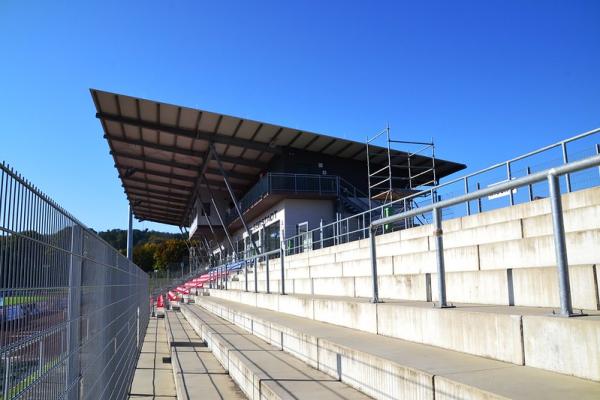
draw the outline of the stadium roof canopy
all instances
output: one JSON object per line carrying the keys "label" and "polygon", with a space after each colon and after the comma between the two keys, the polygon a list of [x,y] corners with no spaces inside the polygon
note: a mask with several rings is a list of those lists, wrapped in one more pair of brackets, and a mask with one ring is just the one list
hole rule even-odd
{"label": "stadium roof canopy", "polygon": [[[91,89],[91,94],[117,169],[134,214],[139,219],[181,226],[189,226],[190,212],[197,193],[208,188],[217,191],[227,190],[219,168],[219,160],[226,173],[232,188],[238,195],[246,192],[258,179],[261,172],[265,170],[273,158],[285,153],[285,149],[296,149],[359,161],[366,161],[365,143],[358,142],[247,119]],[[437,177],[445,176],[464,168],[463,164],[435,159]],[[372,162],[385,164],[387,156],[386,148],[371,146],[371,156],[378,151],[381,155],[380,161],[372,156]],[[432,162],[429,157],[415,156],[411,160],[414,166],[425,165]],[[394,150],[391,154],[402,155],[407,153]]]}

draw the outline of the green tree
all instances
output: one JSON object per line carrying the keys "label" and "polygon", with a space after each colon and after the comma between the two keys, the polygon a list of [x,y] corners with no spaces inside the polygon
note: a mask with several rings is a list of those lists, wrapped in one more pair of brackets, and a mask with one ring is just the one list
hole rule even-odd
{"label": "green tree", "polygon": [[168,239],[158,244],[154,257],[154,266],[160,269],[166,268],[169,264],[178,263],[184,260],[188,255],[187,247],[184,241],[180,239]]}
{"label": "green tree", "polygon": [[133,262],[137,265],[143,270],[148,272],[153,270],[155,261],[154,256],[157,249],[157,245],[153,243],[143,243],[145,244],[140,244],[134,247],[133,252]]}

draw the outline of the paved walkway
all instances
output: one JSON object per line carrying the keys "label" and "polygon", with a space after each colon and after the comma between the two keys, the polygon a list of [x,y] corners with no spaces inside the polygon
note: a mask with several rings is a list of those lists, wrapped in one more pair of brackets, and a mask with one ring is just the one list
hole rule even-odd
{"label": "paved walkway", "polygon": [[173,375],[172,366],[169,360],[170,354],[166,338],[165,323],[165,319],[150,318],[148,327],[132,383],[129,399],[144,400],[165,400],[177,398]]}

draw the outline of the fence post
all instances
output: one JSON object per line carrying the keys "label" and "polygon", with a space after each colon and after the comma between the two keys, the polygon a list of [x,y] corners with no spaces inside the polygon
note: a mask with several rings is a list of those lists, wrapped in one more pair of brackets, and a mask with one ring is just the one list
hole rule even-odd
{"label": "fence post", "polygon": [[370,234],[370,259],[371,263],[372,283],[372,294],[371,303],[379,303],[378,284],[377,262],[376,251],[376,226],[371,226],[369,230]]}
{"label": "fence post", "polygon": [[[596,144],[596,154],[599,155],[600,155],[600,144]],[[600,166],[598,167],[599,173],[600,175]]]}
{"label": "fence post", "polygon": [[441,209],[436,207],[433,211],[433,215],[434,229],[433,233],[436,243],[436,255],[438,279],[438,286],[439,308],[445,308],[449,307],[446,300],[445,270],[444,260],[443,239],[442,220]]}
{"label": "fence post", "polygon": [[558,272],[559,292],[561,308],[560,315],[566,317],[572,316],[573,312],[571,300],[570,285],[567,252],[565,238],[559,179],[551,170],[548,177],[551,206],[552,210],[553,232],[557,266]]}
{"label": "fence post", "polygon": [[[528,196],[529,202],[533,201],[533,189],[532,184],[529,184],[528,187]],[[531,168],[528,166],[526,170],[528,177],[531,173]]]}
{"label": "fence post", "polygon": [[280,243],[280,260],[281,280],[280,284],[281,290],[281,294],[285,296],[285,272],[284,268],[285,264],[284,257],[285,259],[285,237],[283,229],[281,232],[281,237],[282,239]]}
{"label": "fence post", "polygon": [[81,273],[84,261],[81,256],[84,252],[84,233],[81,227],[74,224],[71,229],[71,251],[69,257],[69,296],[67,306],[68,319],[67,338],[67,350],[68,358],[66,387],[72,387],[72,389],[68,394],[68,400],[75,400],[79,398],[79,385],[75,383],[80,380],[80,365],[79,352],[80,344],[79,340],[80,336],[81,298]]}
{"label": "fence post", "polygon": [[[478,197],[477,202],[477,212],[480,213],[482,212],[482,204],[481,197]],[[481,186],[479,182],[477,182],[476,185],[476,190],[480,190],[481,188]]]}
{"label": "fence post", "polygon": [[4,380],[3,395],[3,399],[8,399],[9,397],[10,377],[10,357],[8,352],[6,352],[5,355],[5,363]]}

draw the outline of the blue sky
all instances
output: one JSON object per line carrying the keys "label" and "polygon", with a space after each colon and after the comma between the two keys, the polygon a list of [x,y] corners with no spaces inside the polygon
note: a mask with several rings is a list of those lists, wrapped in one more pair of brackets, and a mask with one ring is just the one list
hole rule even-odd
{"label": "blue sky", "polygon": [[[420,2],[276,1],[238,2],[216,1],[47,1],[29,2],[5,0],[0,2],[0,160],[5,160],[89,226],[99,230],[127,225],[127,204],[88,91],[90,87],[235,115],[362,141],[389,123],[396,138],[408,140],[435,140],[439,157],[465,162],[471,171],[578,133],[600,126],[600,1],[436,1]],[[157,228],[156,224],[137,223],[138,228]]]}

